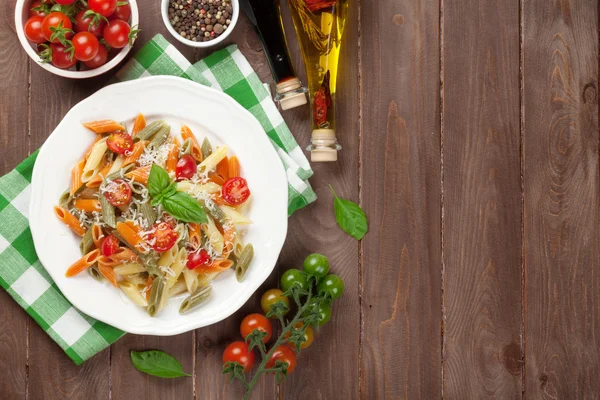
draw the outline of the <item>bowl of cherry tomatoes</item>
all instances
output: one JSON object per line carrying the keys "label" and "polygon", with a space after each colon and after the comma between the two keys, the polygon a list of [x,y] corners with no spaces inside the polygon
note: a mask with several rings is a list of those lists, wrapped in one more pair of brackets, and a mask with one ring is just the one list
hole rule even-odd
{"label": "bowl of cherry tomatoes", "polygon": [[120,63],[130,51],[137,36],[139,16],[136,0],[17,0],[15,11],[15,24],[20,42],[29,56],[43,68],[52,73],[64,77],[78,79],[94,77],[110,70]]}

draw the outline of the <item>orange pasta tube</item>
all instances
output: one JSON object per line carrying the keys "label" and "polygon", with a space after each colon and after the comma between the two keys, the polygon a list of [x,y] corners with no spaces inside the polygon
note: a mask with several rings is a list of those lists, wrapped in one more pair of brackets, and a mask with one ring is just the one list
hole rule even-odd
{"label": "orange pasta tube", "polygon": [[91,228],[92,230],[92,239],[95,245],[98,250],[101,246],[104,238],[104,234],[100,225],[96,224],[93,224]]}
{"label": "orange pasta tube", "polygon": [[130,249],[126,247],[120,247],[118,251],[114,254],[107,258],[115,262],[115,265],[120,264],[124,262],[131,263],[140,261],[138,256],[135,252]]}
{"label": "orange pasta tube", "polygon": [[126,128],[122,125],[113,120],[100,120],[88,122],[83,124],[83,126],[92,131],[99,134],[112,132],[117,131],[125,131]]}
{"label": "orange pasta tube", "polygon": [[193,158],[200,162],[203,160],[201,148],[196,138],[193,134],[190,128],[183,124],[182,129],[181,135],[184,141],[190,138],[192,145],[191,154]]}
{"label": "orange pasta tube", "polygon": [[95,188],[99,187],[104,179],[108,174],[113,164],[114,163],[110,162],[100,170],[100,172],[91,178],[85,185],[89,188]]}
{"label": "orange pasta tube", "polygon": [[138,232],[129,225],[128,223],[118,222],[116,226],[117,231],[122,238],[130,245],[134,247],[140,251],[144,251],[140,247],[140,245],[143,241]]}
{"label": "orange pasta tube", "polygon": [[148,185],[148,180],[151,168],[151,166],[147,166],[143,167],[137,168],[136,169],[126,174],[126,178],[131,178],[135,181],[144,185]]}
{"label": "orange pasta tube", "polygon": [[145,128],[146,124],[146,122],[145,118],[143,114],[139,114],[136,118],[133,126],[131,135],[134,136],[140,131]]}
{"label": "orange pasta tube", "polygon": [[189,223],[188,226],[188,230],[189,240],[193,247],[195,248],[200,246],[201,244],[201,228],[199,224],[195,223]]}
{"label": "orange pasta tube", "polygon": [[212,171],[208,173],[208,175],[209,181],[213,182],[221,186],[225,183],[225,180],[218,174]]}
{"label": "orange pasta tube", "polygon": [[71,277],[76,275],[85,270],[97,262],[101,252],[97,249],[95,249],[78,260],[70,266],[67,270],[65,274],[66,277]]}
{"label": "orange pasta tube", "polygon": [[228,259],[223,258],[219,258],[214,260],[210,265],[206,266],[200,266],[195,268],[195,271],[199,273],[208,273],[221,272],[230,268],[233,266],[233,261]]}
{"label": "orange pasta tube", "polygon": [[113,286],[118,287],[117,277],[115,272],[114,271],[113,267],[109,266],[105,261],[105,257],[101,257],[98,261],[98,269],[99,271]]}
{"label": "orange pasta tube", "polygon": [[82,227],[79,220],[66,209],[61,207],[55,206],[54,209],[55,213],[60,220],[70,228],[75,233],[80,236],[84,236],[86,229]]}
{"label": "orange pasta tube", "polygon": [[82,180],[81,180],[83,172],[83,169],[85,165],[85,160],[81,160],[80,162],[75,165],[71,172],[71,179],[70,194],[73,195],[83,184]]}
{"label": "orange pasta tube", "polygon": [[140,157],[144,151],[148,143],[148,141],[142,140],[135,144],[133,149],[130,154],[126,156],[123,162],[122,167],[122,168],[130,164],[137,162],[137,161]]}
{"label": "orange pasta tube", "polygon": [[95,199],[76,199],[73,204],[74,207],[82,211],[87,212],[101,211],[101,208],[99,200]]}
{"label": "orange pasta tube", "polygon": [[221,176],[223,180],[227,180],[229,177],[229,164],[228,157],[224,157],[217,165],[216,168],[216,173]]}
{"label": "orange pasta tube", "polygon": [[175,173],[179,155],[180,148],[180,144],[178,139],[177,138],[173,138],[173,146],[171,150],[168,155],[166,163],[166,170],[170,173]]}
{"label": "orange pasta tube", "polygon": [[240,176],[240,164],[238,158],[235,156],[233,156],[229,158],[229,166],[228,164],[229,170],[229,178],[238,177]]}

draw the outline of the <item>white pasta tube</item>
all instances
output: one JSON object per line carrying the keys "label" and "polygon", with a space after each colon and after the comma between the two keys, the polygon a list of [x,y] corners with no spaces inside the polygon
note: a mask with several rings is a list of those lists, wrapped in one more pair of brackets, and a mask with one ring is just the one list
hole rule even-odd
{"label": "white pasta tube", "polygon": [[142,307],[147,307],[148,303],[145,297],[141,293],[138,289],[137,286],[127,281],[123,281],[118,285],[122,292],[126,294],[129,299],[135,304]]}
{"label": "white pasta tube", "polygon": [[215,169],[218,163],[226,157],[228,152],[228,146],[217,147],[217,148],[214,152],[203,161],[202,161],[198,167],[198,172],[203,173]]}
{"label": "white pasta tube", "polygon": [[195,292],[199,286],[199,278],[198,273],[193,270],[187,269],[189,268],[184,268],[183,273],[185,284],[189,293],[195,293]]}
{"label": "white pasta tube", "polygon": [[209,242],[215,251],[219,255],[223,253],[224,244],[224,240],[223,236],[218,229],[215,224],[211,217],[207,216],[208,222],[201,225],[203,231],[207,237]]}
{"label": "white pasta tube", "polygon": [[185,248],[183,248],[178,251],[174,261],[171,266],[172,274],[167,274],[166,279],[167,288],[170,289],[178,280],[182,272],[187,260],[187,252]]}
{"label": "white pasta tube", "polygon": [[233,224],[238,225],[242,225],[253,224],[252,220],[245,216],[240,212],[234,208],[224,205],[221,208],[229,218],[232,222]]}
{"label": "white pasta tube", "polygon": [[121,276],[146,272],[145,268],[142,264],[138,263],[126,263],[128,264],[123,264],[115,267],[114,270],[116,274]]}
{"label": "white pasta tube", "polygon": [[105,153],[107,150],[106,137],[97,142],[92,149],[87,160],[85,165],[83,169],[83,174],[89,171],[94,170],[99,167],[100,163],[103,158]]}

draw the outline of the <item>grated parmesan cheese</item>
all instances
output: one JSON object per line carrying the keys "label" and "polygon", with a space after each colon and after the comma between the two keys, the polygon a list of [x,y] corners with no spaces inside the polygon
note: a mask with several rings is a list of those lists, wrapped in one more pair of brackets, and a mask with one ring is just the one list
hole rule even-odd
{"label": "grated parmesan cheese", "polygon": [[140,167],[148,166],[154,164],[164,167],[169,153],[173,148],[173,143],[164,143],[164,144],[155,149],[150,146],[147,147],[138,160],[138,163]]}

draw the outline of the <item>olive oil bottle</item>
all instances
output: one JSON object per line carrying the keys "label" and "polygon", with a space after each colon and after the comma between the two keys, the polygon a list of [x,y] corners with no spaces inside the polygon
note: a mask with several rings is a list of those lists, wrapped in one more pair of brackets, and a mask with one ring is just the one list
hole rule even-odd
{"label": "olive oil bottle", "polygon": [[307,74],[309,95],[312,114],[312,136],[311,145],[307,148],[311,153],[311,158],[313,162],[337,161],[337,152],[341,147],[337,141],[335,129],[335,98],[338,73],[338,63],[348,9],[348,0],[289,0],[294,26],[299,42]]}

